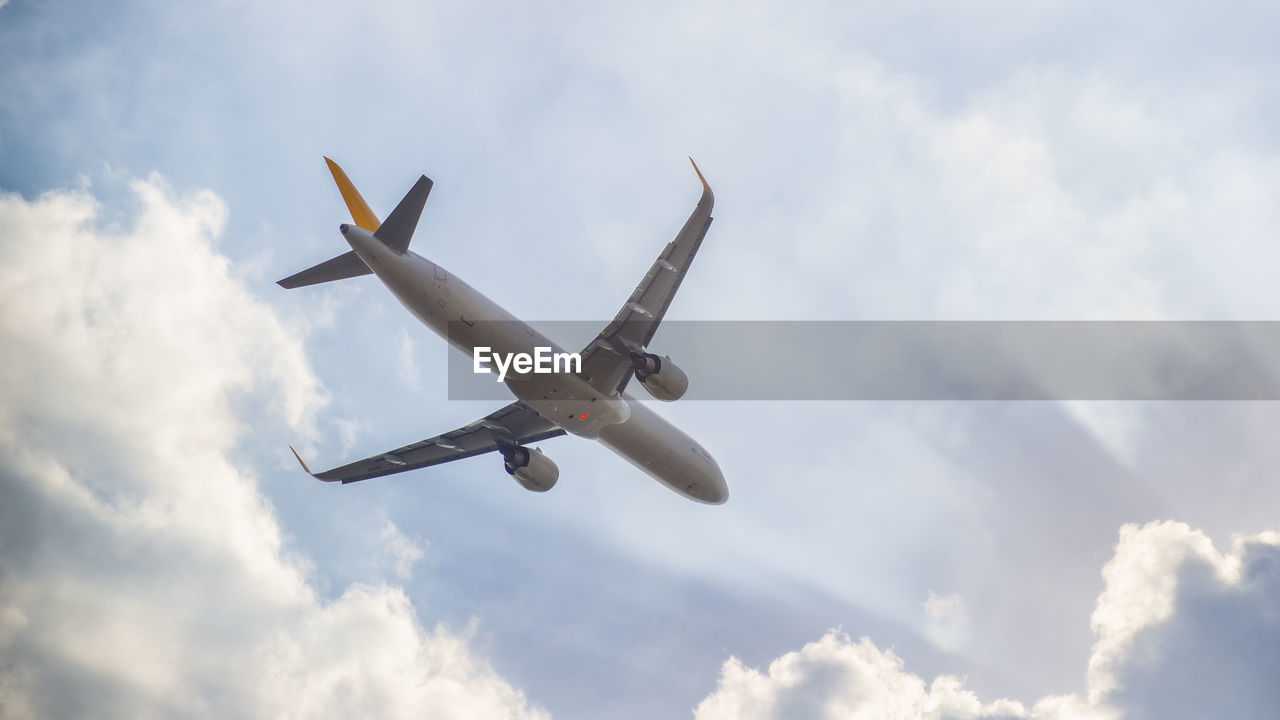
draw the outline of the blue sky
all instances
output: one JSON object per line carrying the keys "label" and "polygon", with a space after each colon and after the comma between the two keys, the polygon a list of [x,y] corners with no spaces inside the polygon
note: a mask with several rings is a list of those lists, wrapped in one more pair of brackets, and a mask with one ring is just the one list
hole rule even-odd
{"label": "blue sky", "polygon": [[344,250],[335,226],[348,218],[320,156],[338,160],[383,216],[422,172],[437,182],[412,246],[527,320],[608,320],[698,199],[691,154],[717,191],[717,218],[669,317],[683,319],[1275,319],[1280,158],[1273,7],[1245,2],[1210,9],[1183,3],[778,4],[651,3],[640,6],[397,3],[91,3],[8,1],[0,7],[0,317],[5,359],[0,398],[0,716],[107,716],[751,717],[1054,718],[1274,716],[1276,624],[1276,408],[1264,403],[675,403],[658,409],[715,454],[732,488],[725,507],[689,504],[594,445],[568,438],[544,444],[562,470],[554,492],[529,495],[489,457],[338,489],[300,474],[286,445],[323,467],[437,434],[488,413],[488,404],[446,400],[445,348],[370,278],[286,293],[274,281]]}

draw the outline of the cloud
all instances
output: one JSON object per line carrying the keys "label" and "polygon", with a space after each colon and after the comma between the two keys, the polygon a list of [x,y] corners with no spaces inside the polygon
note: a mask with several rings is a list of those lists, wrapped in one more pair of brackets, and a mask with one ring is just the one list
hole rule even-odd
{"label": "cloud", "polygon": [[1088,670],[1088,699],[1124,708],[1127,718],[1272,718],[1280,706],[1280,686],[1274,681],[1280,671],[1280,533],[1270,532],[1234,539],[1229,553],[1220,553],[1205,534],[1178,522],[1124,526],[1116,555],[1102,571],[1107,584],[1090,622],[1097,637]]}
{"label": "cloud", "polygon": [[695,713],[697,720],[796,718],[913,719],[1025,717],[1022,705],[1006,701],[984,706],[954,678],[940,677],[927,687],[922,679],[904,670],[904,663],[892,651],[879,649],[867,638],[854,642],[840,632],[833,631],[798,651],[789,653],[771,663],[766,674],[744,666],[734,657],[724,665],[718,689],[698,706]]}
{"label": "cloud", "polygon": [[[401,589],[383,584],[354,584],[334,600],[321,599],[309,577],[308,562],[288,550],[273,510],[259,490],[253,469],[238,466],[235,447],[246,434],[314,434],[309,420],[326,400],[296,336],[236,278],[214,245],[228,214],[222,202],[208,191],[178,196],[156,176],[131,183],[137,213],[121,227],[103,221],[104,211],[87,192],[51,192],[32,201],[0,194],[0,219],[7,236],[0,248],[0,342],[6,353],[0,372],[0,576],[0,715],[7,717],[280,717],[544,717],[468,648],[468,634],[424,627]],[[413,545],[393,542],[405,571],[411,567]]]}
{"label": "cloud", "polygon": [[928,620],[925,630],[926,637],[940,648],[950,651],[956,651],[962,648],[968,641],[970,619],[963,598],[957,593],[941,596],[930,590],[928,598],[922,605]]}
{"label": "cloud", "polygon": [[347,457],[356,443],[363,429],[361,421],[355,420],[338,418],[333,420],[333,424],[339,436],[340,441],[339,450],[337,454],[341,457]]}
{"label": "cloud", "polygon": [[425,556],[425,547],[409,537],[391,520],[387,519],[379,535],[379,539],[391,563],[392,568],[397,578],[403,581],[411,576],[413,567]]}
{"label": "cloud", "polygon": [[416,359],[414,342],[406,329],[401,327],[397,335],[397,365],[399,381],[404,388],[413,391],[420,391],[422,387],[420,373]]}
{"label": "cloud", "polygon": [[[1280,662],[1280,616],[1274,601],[1280,594],[1280,532],[1235,538],[1230,553],[1219,553],[1205,534],[1175,521],[1122,526],[1115,555],[1102,571],[1106,584],[1091,620],[1096,642],[1088,665],[1086,694],[1043,697],[1029,709],[1020,702],[1002,699],[985,705],[955,677],[942,675],[930,683],[906,670],[902,659],[864,638],[856,642],[837,630],[773,661],[765,672],[746,667],[735,657],[724,664],[717,689],[695,709],[698,720],[725,718],[889,718],[907,720],[1023,718],[1046,720],[1126,718],[1189,719],[1210,717],[1271,718],[1280,704],[1280,689],[1274,681]],[[930,601],[940,614],[955,603],[932,595]]]}

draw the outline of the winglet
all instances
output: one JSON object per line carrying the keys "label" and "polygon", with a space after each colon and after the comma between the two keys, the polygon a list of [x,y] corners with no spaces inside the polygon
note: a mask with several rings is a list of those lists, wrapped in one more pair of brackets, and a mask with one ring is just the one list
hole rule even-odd
{"label": "winglet", "polygon": [[380,228],[381,223],[340,166],[325,155],[324,158],[343,197],[351,213],[353,219],[358,226],[372,233],[376,232]]}
{"label": "winglet", "polygon": [[689,159],[704,188],[703,193],[698,205],[699,208],[704,208],[709,214],[714,204],[714,195],[709,185],[694,161],[690,156]]}
{"label": "winglet", "polygon": [[711,190],[707,182],[698,168],[696,164],[690,156],[689,158],[705,190]]}
{"label": "winglet", "polygon": [[311,472],[306,464],[301,458],[294,448],[290,445],[290,450],[291,450],[302,467],[307,473],[313,477],[315,477],[314,473]]}

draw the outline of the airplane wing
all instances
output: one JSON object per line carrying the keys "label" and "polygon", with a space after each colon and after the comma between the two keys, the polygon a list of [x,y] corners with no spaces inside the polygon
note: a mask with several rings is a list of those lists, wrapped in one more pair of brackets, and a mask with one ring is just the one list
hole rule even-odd
{"label": "airplane wing", "polygon": [[307,472],[318,479],[329,482],[339,481],[344,484],[449,462],[495,451],[504,446],[527,444],[563,435],[565,431],[539,415],[521,402],[517,401],[467,426],[400,448],[324,472],[312,473],[294,450],[294,454]]}
{"label": "airplane wing", "polygon": [[710,225],[714,199],[713,193],[695,163],[694,168],[704,188],[698,204],[674,240],[668,243],[613,321],[582,351],[582,376],[598,390],[610,394],[622,391],[632,376],[632,353],[642,352],[652,338],[679,288]]}

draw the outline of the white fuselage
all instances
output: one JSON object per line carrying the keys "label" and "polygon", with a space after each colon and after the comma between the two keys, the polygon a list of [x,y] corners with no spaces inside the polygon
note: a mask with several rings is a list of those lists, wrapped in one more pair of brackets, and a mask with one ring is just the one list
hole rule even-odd
{"label": "white fuselage", "polygon": [[[678,493],[699,502],[721,504],[729,497],[725,480],[715,460],[697,442],[626,393],[606,395],[577,375],[564,373],[548,374],[508,374],[505,383],[514,395],[540,415],[573,435],[597,441]],[[532,353],[539,347],[564,352],[559,346],[444,269],[412,252],[398,253],[358,226],[342,225],[341,230],[352,249],[415,317],[470,357],[477,347],[490,347],[493,353]]]}

